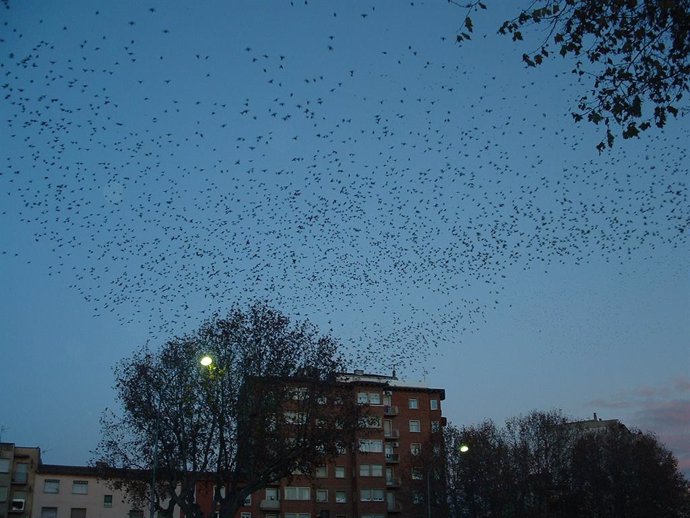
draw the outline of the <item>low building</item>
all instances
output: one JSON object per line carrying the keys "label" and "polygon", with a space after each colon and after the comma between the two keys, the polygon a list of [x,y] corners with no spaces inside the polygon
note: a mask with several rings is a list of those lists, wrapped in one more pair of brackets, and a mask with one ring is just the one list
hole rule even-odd
{"label": "low building", "polygon": [[[99,479],[97,467],[53,465],[42,464],[36,472],[32,518],[142,518],[150,516],[148,510],[132,505],[124,491],[113,489],[105,480]],[[180,518],[179,508],[174,514],[174,518]]]}

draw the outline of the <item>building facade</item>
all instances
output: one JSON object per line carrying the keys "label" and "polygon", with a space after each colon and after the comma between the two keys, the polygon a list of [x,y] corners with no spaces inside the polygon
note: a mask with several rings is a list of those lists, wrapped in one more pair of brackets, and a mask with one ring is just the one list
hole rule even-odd
{"label": "building facade", "polygon": [[[30,518],[144,518],[149,516],[149,510],[132,504],[124,491],[113,489],[105,480],[99,479],[97,468],[80,466],[46,465],[42,463],[35,476],[35,482],[33,508]],[[174,513],[173,518],[179,518],[179,508]]]}
{"label": "building facade", "polygon": [[[358,404],[367,406],[366,418],[356,444],[345,446],[334,461],[319,468],[312,478],[298,473],[248,497],[236,518],[373,518],[427,516],[430,503],[432,486],[435,490],[439,485],[426,480],[430,475],[428,450],[438,443],[445,420],[442,414],[442,402],[445,398],[445,390],[402,383],[394,376],[369,375],[357,370],[355,373],[342,375],[339,381],[353,385]],[[213,486],[201,486],[197,493],[197,500],[206,515],[212,515]]]}
{"label": "building facade", "polygon": [[35,474],[40,462],[40,449],[36,447],[18,447],[11,443],[0,443],[0,518],[30,518],[32,511],[33,491]]}

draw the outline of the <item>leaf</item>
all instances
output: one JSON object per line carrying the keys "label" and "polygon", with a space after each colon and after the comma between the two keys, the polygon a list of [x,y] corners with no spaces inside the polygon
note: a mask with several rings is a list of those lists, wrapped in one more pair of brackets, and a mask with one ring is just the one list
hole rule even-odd
{"label": "leaf", "polygon": [[639,131],[635,123],[633,122],[634,123],[629,123],[629,124],[622,134],[624,139],[628,139],[639,135]]}
{"label": "leaf", "polygon": [[473,24],[472,20],[468,15],[465,19],[464,24],[467,29],[469,32],[473,32]]}
{"label": "leaf", "polygon": [[523,60],[527,65],[531,67],[535,67],[536,66],[528,54],[523,54],[522,58]]}

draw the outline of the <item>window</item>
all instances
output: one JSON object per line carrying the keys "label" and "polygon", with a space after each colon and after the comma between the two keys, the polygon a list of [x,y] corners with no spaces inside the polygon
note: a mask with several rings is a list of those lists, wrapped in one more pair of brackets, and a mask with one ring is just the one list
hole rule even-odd
{"label": "window", "polygon": [[[71,518],[86,518],[86,508],[71,508],[70,517]],[[130,517],[132,517],[132,515],[130,512]],[[143,512],[142,515],[143,517]]]}
{"label": "window", "polygon": [[88,494],[88,481],[77,480],[73,480],[72,487],[72,494]]}
{"label": "window", "polygon": [[292,399],[295,400],[303,400],[307,399],[308,393],[308,388],[306,387],[299,387],[292,389],[291,394]]}
{"label": "window", "polygon": [[243,506],[250,506],[252,502],[252,495],[250,494],[245,498],[243,502]]}
{"label": "window", "polygon": [[286,486],[285,489],[285,500],[299,500],[306,501],[310,500],[310,487],[304,487]]}
{"label": "window", "polygon": [[438,421],[432,421],[431,424],[431,431],[434,432],[438,432],[440,429],[440,422]]}
{"label": "window", "polygon": [[430,410],[438,410],[438,400],[434,399],[430,400]]}
{"label": "window", "polygon": [[380,502],[384,501],[385,494],[383,489],[362,489],[360,492],[360,501],[371,501]]}
{"label": "window", "polygon": [[53,494],[59,494],[59,485],[60,481],[56,479],[46,479],[44,482],[43,491],[44,493]]}
{"label": "window", "polygon": [[345,478],[345,470],[344,466],[336,466],[335,469],[335,477],[338,478]]}
{"label": "window", "polygon": [[319,466],[316,468],[315,475],[318,478],[327,478],[328,476],[328,470],[326,465],[322,466]]}
{"label": "window", "polygon": [[41,518],[57,518],[57,507],[42,507],[41,510]]}
{"label": "window", "polygon": [[378,453],[383,452],[383,441],[374,439],[359,439],[359,451],[364,453],[369,452],[374,453]]}
{"label": "window", "polygon": [[416,456],[421,454],[421,443],[411,443],[410,446],[410,450],[411,454]]}
{"label": "window", "polygon": [[241,514],[241,518],[250,518],[252,517],[251,512],[242,512]]}
{"label": "window", "polygon": [[326,405],[327,403],[327,397],[325,396],[319,396],[317,399],[317,403],[320,405]]}
{"label": "window", "polygon": [[13,476],[12,479],[13,482],[21,484],[25,484],[28,479],[28,463],[15,463]]}
{"label": "window", "polygon": [[412,499],[413,503],[418,504],[423,502],[424,501],[424,497],[422,493],[418,491],[413,491],[412,495]]}
{"label": "window", "polygon": [[285,513],[283,518],[310,518],[310,514],[308,513]]}
{"label": "window", "polygon": [[103,505],[106,508],[111,508],[113,504],[113,495],[107,494],[105,496],[104,494]]}
{"label": "window", "polygon": [[130,510],[129,514],[129,518],[144,518],[144,515],[143,510]]}
{"label": "window", "polygon": [[381,405],[381,393],[372,393],[360,392],[357,396],[357,402],[360,404]]}
{"label": "window", "polygon": [[288,411],[284,413],[285,419],[286,424],[305,424],[308,416],[304,413],[298,412]]}
{"label": "window", "polygon": [[0,473],[9,473],[10,463],[10,459],[2,458],[0,458]]}
{"label": "window", "polygon": [[336,503],[346,503],[347,501],[346,492],[344,491],[336,491],[335,494],[335,499]]}
{"label": "window", "polygon": [[379,416],[366,416],[360,418],[359,423],[360,427],[365,428],[382,428],[382,418]]}
{"label": "window", "polygon": [[340,443],[336,444],[336,447],[338,454],[343,455],[347,453],[347,448],[343,443]]}
{"label": "window", "polygon": [[316,492],[316,501],[319,502],[328,502],[328,490],[322,489],[317,489]]}
{"label": "window", "polygon": [[421,431],[421,427],[420,422],[419,420],[410,420],[409,423],[409,431],[412,432],[419,432]]}
{"label": "window", "polygon": [[360,465],[360,476],[367,476],[378,477],[383,476],[383,465],[377,464],[367,465],[369,464]]}
{"label": "window", "polygon": [[278,488],[266,488],[265,492],[266,498],[266,500],[273,501],[275,501],[279,499],[279,492]]}
{"label": "window", "polygon": [[418,468],[412,468],[411,474],[413,480],[422,480],[423,478],[423,474],[422,469]]}
{"label": "window", "polygon": [[408,408],[413,409],[418,409],[418,399],[416,398],[409,398],[408,403]]}
{"label": "window", "polygon": [[0,486],[0,502],[6,502],[7,500],[8,490],[7,486]]}

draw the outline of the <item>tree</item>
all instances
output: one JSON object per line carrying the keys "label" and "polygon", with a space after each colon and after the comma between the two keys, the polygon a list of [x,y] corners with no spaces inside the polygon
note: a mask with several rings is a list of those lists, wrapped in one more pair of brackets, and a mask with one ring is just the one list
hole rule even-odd
{"label": "tree", "polygon": [[[688,516],[688,483],[677,469],[676,458],[652,435],[630,430],[616,421],[609,421],[569,422],[560,411],[541,412],[535,411],[527,415],[508,419],[504,428],[498,428],[490,421],[474,426],[459,428],[449,426],[446,431],[447,473],[451,516],[461,518],[497,517],[526,518],[530,517],[577,518],[584,516],[599,518],[638,518],[646,517],[677,518]],[[464,454],[457,449],[460,444],[466,444],[470,449]]]}
{"label": "tree", "polygon": [[[194,493],[200,484],[214,484],[214,505],[222,517],[231,518],[248,495],[296,471],[309,474],[336,455],[343,442],[352,437],[360,419],[359,408],[347,385],[337,381],[337,374],[345,369],[334,339],[321,335],[307,322],[291,324],[288,318],[263,303],[254,303],[246,312],[235,307],[226,318],[216,317],[204,323],[196,333],[168,341],[157,353],[144,348],[120,363],[115,370],[116,390],[122,412],[104,414],[102,438],[96,453],[99,465],[108,467],[113,483],[127,490],[134,500],[150,499],[154,508],[168,516],[177,505],[188,517],[201,518],[203,513]],[[140,473],[144,469],[156,479],[152,496],[141,476],[121,477],[122,473]],[[199,361],[206,354],[214,361],[204,368]]]}
{"label": "tree", "polygon": [[673,518],[687,515],[682,511],[687,503],[687,482],[678,470],[676,458],[652,435],[630,430],[624,427],[612,426],[596,432],[583,435],[576,440],[572,453],[567,509],[567,517],[589,516],[594,517],[619,517],[640,518],[652,516],[660,518]]}
{"label": "tree", "polygon": [[[478,425],[459,428],[447,426],[444,432],[448,487],[448,494],[451,516],[458,517],[508,516],[511,502],[514,476],[507,443],[501,432],[492,421],[488,420]],[[468,447],[467,451],[462,451],[463,447]]]}
{"label": "tree", "polygon": [[[544,28],[544,38],[534,52],[523,53],[522,59],[529,68],[538,66],[555,53],[575,59],[573,71],[580,81],[591,81],[591,88],[577,100],[577,109],[571,113],[575,121],[587,120],[595,124],[604,124],[607,137],[597,145],[599,151],[612,146],[615,139],[614,131],[619,131],[625,139],[637,136],[654,125],[660,128],[664,127],[669,115],[675,116],[689,109],[683,98],[690,87],[690,0],[535,0],[515,18],[505,21],[499,29],[499,33],[512,36],[512,41],[522,41],[524,31],[532,26]],[[474,0],[468,4],[463,30],[457,36],[458,43],[470,39],[473,27],[472,13],[487,7],[482,1]]]}

